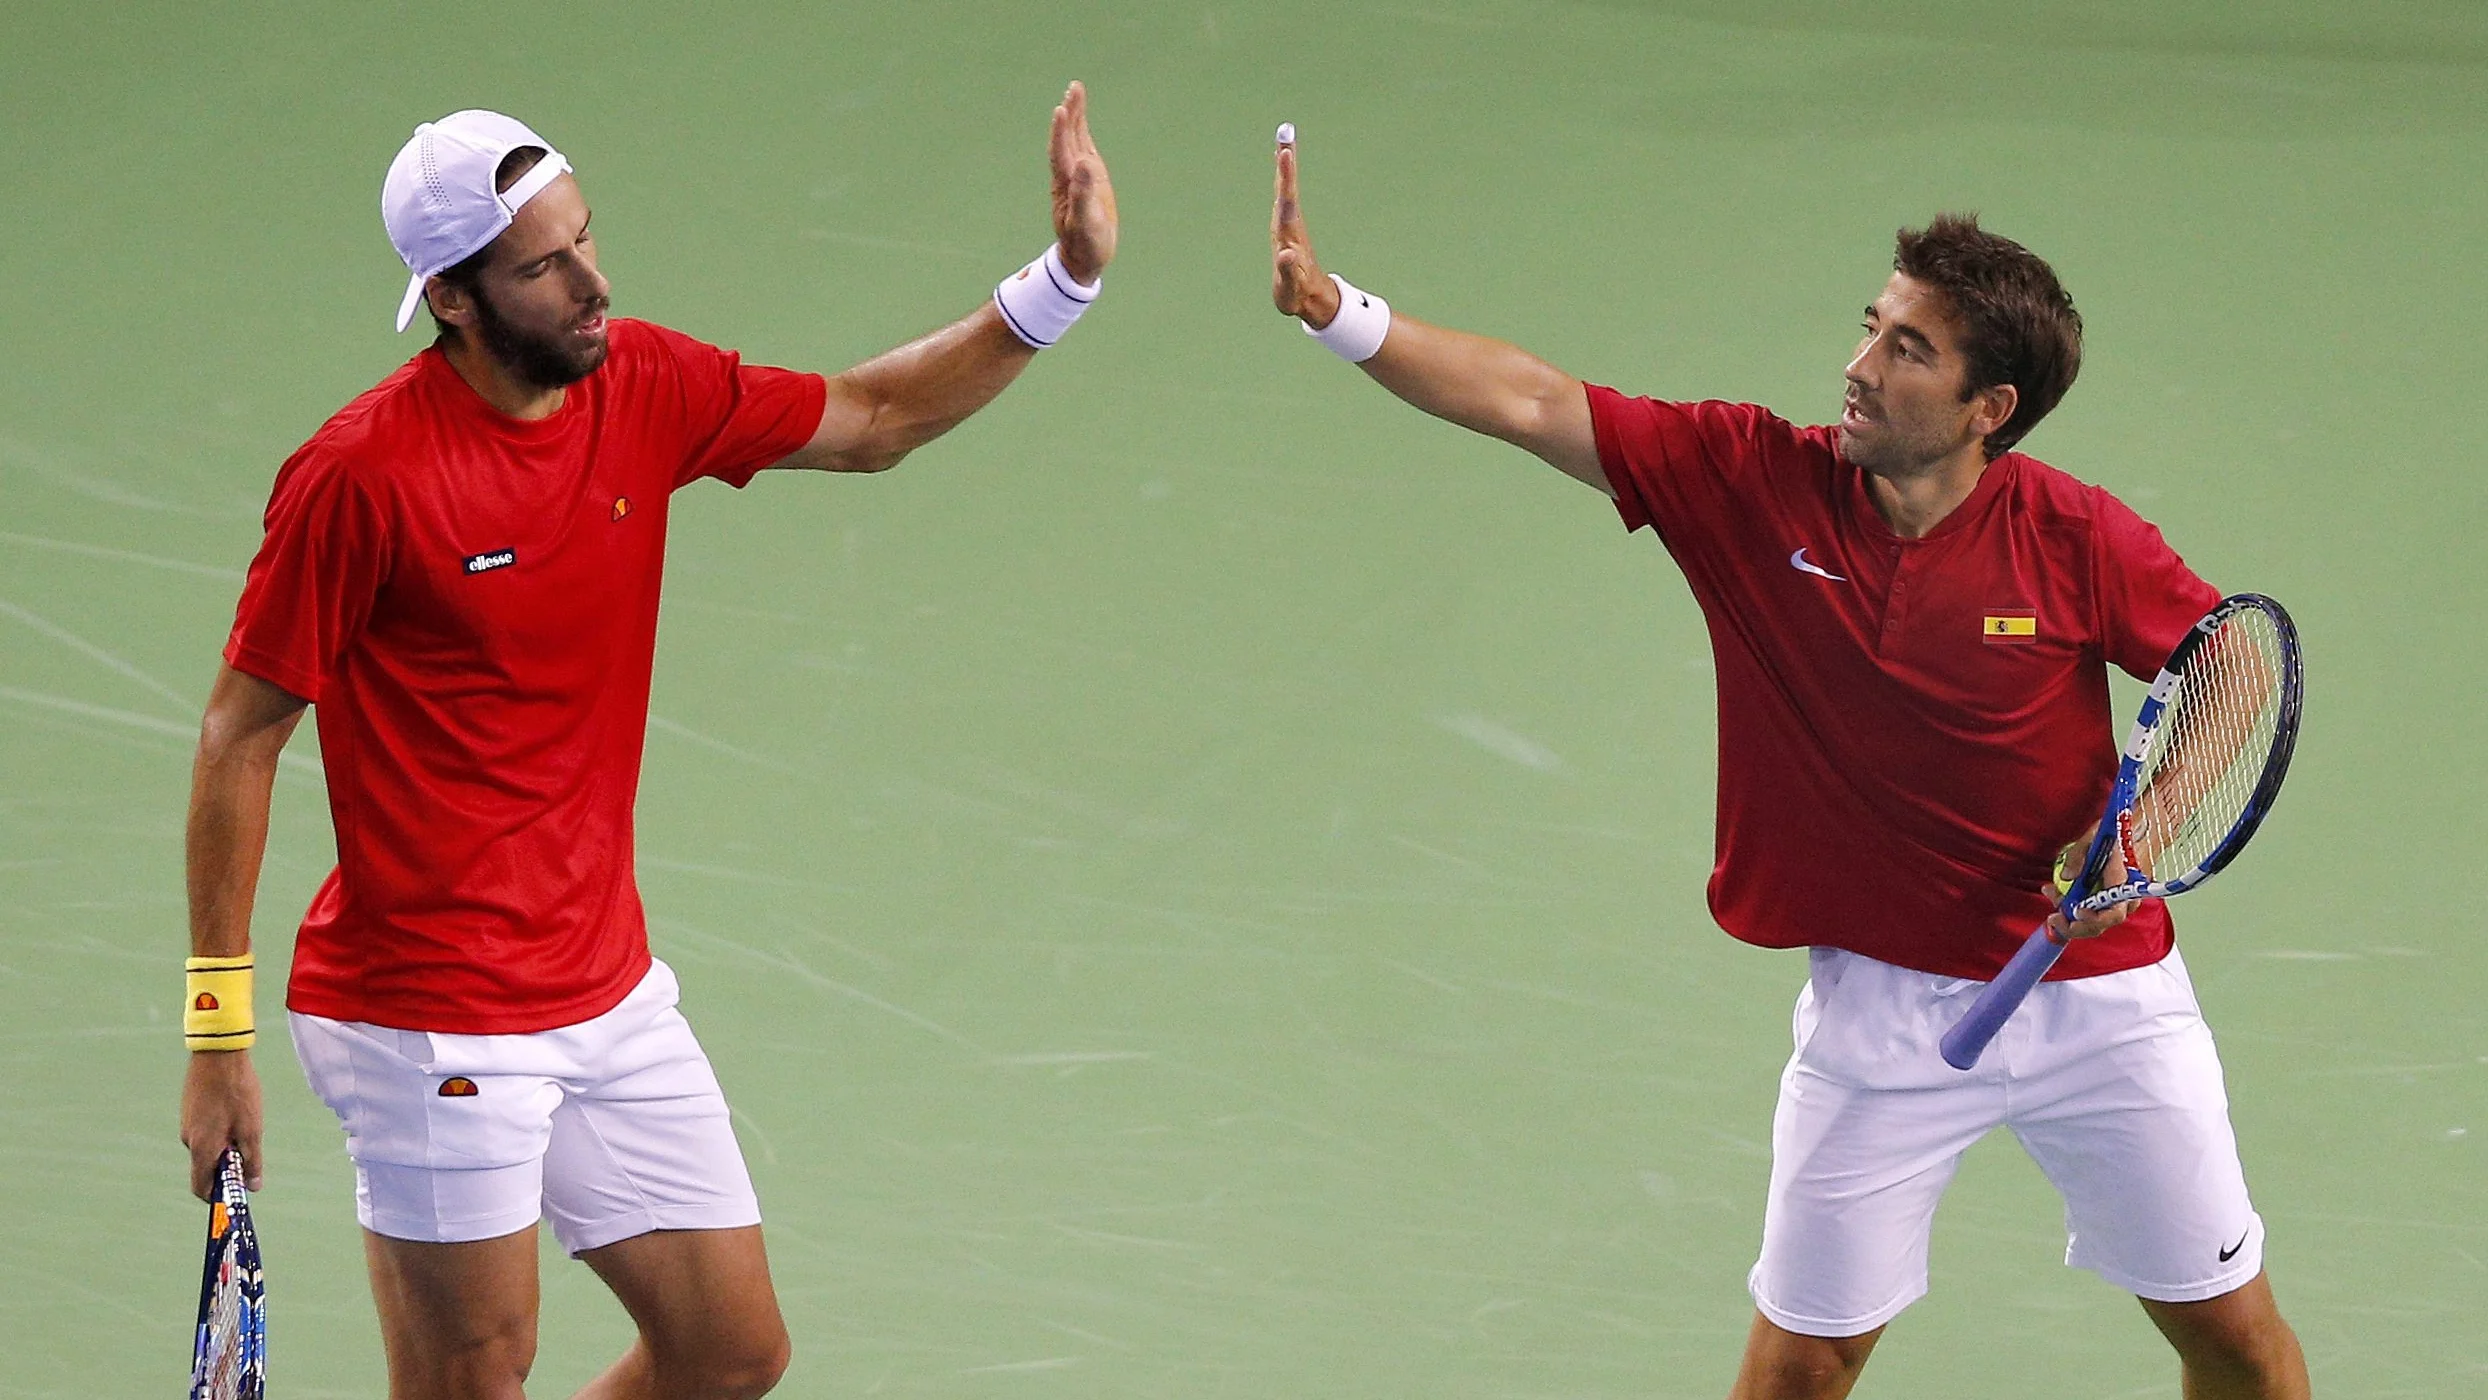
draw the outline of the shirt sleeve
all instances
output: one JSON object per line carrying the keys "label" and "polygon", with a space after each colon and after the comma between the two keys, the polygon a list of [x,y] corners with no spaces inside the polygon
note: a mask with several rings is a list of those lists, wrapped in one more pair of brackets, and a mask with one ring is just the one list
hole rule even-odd
{"label": "shirt sleeve", "polygon": [[390,541],[384,511],[338,459],[313,446],[302,449],[280,469],[265,516],[265,536],[248,571],[224,654],[227,664],[316,704],[347,649],[362,632],[390,566]]}
{"label": "shirt sleeve", "polygon": [[1730,508],[1735,493],[1748,487],[1747,475],[1769,454],[1774,436],[1794,439],[1798,431],[1757,405],[1712,401],[1684,403],[1626,396],[1606,386],[1586,385],[1599,459],[1615,492],[1615,505],[1628,530],[1648,527],[1670,542],[1679,542]]}
{"label": "shirt sleeve", "polygon": [[2220,591],[2194,573],[2167,543],[2159,530],[2104,490],[2096,490],[2099,507],[2094,517],[2094,570],[2098,633],[2106,659],[2140,680],[2154,677],[2187,630],[2219,601]]}
{"label": "shirt sleeve", "polygon": [[826,403],[826,383],[821,375],[744,363],[741,356],[663,327],[652,327],[675,371],[681,404],[684,453],[673,484],[678,488],[702,477],[714,477],[740,489],[755,475],[807,443],[818,428]]}

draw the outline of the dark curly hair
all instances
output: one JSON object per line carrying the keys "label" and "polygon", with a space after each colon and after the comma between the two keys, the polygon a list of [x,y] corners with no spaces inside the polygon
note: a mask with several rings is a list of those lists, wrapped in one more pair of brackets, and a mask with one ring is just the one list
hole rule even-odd
{"label": "dark curly hair", "polygon": [[1981,229],[1975,215],[1940,214],[1924,229],[1897,231],[1893,269],[1942,292],[1961,325],[1968,365],[1963,398],[1999,384],[2012,384],[2019,394],[2013,415],[1982,442],[1989,460],[2012,448],[2057,405],[2080,372],[2083,321],[2050,265],[2017,242]]}

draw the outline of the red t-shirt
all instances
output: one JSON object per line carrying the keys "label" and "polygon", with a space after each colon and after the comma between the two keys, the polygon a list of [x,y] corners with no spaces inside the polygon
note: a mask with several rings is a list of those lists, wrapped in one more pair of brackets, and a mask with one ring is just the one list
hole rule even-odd
{"label": "red t-shirt", "polygon": [[633,814],[646,721],[670,492],[705,475],[737,485],[809,440],[824,410],[820,376],[741,364],[738,356],[642,321],[612,320],[608,358],[543,421],[512,420],[490,407],[430,348],[334,416],[280,470],[225,654],[230,665],[313,702],[340,858],[303,919],[287,1002],[301,1012],[417,1030],[485,1034],[528,1032],[576,1023],[613,1007],[646,971],[650,956],[634,874]]}
{"label": "red t-shirt", "polygon": [[[1717,675],[1719,747],[1717,859],[1707,892],[1715,918],[1732,936],[1767,947],[1830,945],[1935,975],[1991,978],[2050,910],[2038,892],[2060,847],[2098,819],[2117,766],[2104,662],[2149,679],[2187,629],[2219,598],[2146,523],[2111,495],[2012,452],[1990,462],[1971,496],[1922,540],[1897,537],[1872,504],[1861,471],[1839,459],[1833,428],[1796,428],[1755,405],[1662,403],[1588,388],[1598,448],[1627,528],[1653,527],[1684,572],[1709,626]],[[2072,944],[2051,977],[2092,976],[2158,962],[2173,942],[2165,905],[2149,900],[2111,933]]]}

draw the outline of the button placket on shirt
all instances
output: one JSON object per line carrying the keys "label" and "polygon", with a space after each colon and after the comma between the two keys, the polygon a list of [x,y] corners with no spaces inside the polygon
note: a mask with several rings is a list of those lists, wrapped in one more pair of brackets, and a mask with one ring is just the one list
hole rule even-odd
{"label": "button placket on shirt", "polygon": [[1898,636],[1907,613],[1909,579],[1924,551],[1910,548],[1905,544],[1896,542],[1890,547],[1897,556],[1892,568],[1892,581],[1886,591],[1882,621],[1877,638],[1877,655],[1884,655]]}

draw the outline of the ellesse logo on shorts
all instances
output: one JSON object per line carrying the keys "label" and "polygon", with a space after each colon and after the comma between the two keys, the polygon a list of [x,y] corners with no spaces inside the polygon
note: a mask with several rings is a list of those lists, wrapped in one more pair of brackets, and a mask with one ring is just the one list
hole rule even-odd
{"label": "ellesse logo on shorts", "polygon": [[465,574],[473,575],[515,564],[515,550],[506,548],[475,555],[464,560],[463,567]]}
{"label": "ellesse logo on shorts", "polygon": [[437,1091],[438,1096],[446,1098],[474,1097],[478,1095],[479,1089],[474,1080],[463,1076],[453,1076],[442,1081]]}

